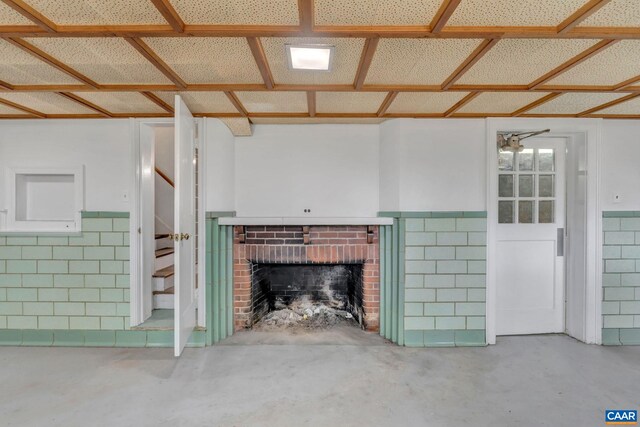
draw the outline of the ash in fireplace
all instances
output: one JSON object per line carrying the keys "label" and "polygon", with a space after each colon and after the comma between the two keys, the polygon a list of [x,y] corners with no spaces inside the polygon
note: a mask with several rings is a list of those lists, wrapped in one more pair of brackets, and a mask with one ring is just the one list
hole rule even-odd
{"label": "ash in fireplace", "polygon": [[329,305],[318,302],[311,302],[307,297],[292,301],[288,306],[281,301],[276,301],[276,309],[268,313],[258,322],[253,327],[254,330],[272,330],[285,328],[314,330],[315,329],[329,329],[338,325],[348,325],[359,326],[357,322],[349,312],[345,310],[344,304],[333,304]]}

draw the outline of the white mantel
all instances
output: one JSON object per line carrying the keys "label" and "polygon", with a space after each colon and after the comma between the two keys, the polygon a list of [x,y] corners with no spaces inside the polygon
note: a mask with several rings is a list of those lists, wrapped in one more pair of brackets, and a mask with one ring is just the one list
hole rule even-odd
{"label": "white mantel", "polygon": [[243,225],[247,226],[254,225],[297,225],[348,225],[393,225],[393,218],[377,217],[224,217],[219,219],[219,225]]}

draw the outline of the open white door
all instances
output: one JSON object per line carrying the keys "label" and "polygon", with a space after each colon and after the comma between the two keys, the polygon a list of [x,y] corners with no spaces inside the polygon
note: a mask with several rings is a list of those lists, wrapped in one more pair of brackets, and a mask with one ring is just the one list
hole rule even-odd
{"label": "open white door", "polygon": [[175,96],[175,224],[174,228],[175,254],[174,312],[175,356],[179,357],[196,325],[196,309],[195,240],[194,236],[196,224],[195,193],[195,122],[191,113],[179,95]]}
{"label": "open white door", "polygon": [[565,140],[561,138],[538,138],[524,141],[525,149],[520,153],[504,152],[499,153],[497,242],[496,246],[497,264],[497,290],[496,335],[509,335],[549,333],[564,333],[564,287],[565,185]]}

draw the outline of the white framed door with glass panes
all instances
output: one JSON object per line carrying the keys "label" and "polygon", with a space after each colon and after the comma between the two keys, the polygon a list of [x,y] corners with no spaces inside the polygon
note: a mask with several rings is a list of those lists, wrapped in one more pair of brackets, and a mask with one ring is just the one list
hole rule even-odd
{"label": "white framed door with glass panes", "polygon": [[518,153],[503,151],[498,152],[498,215],[496,253],[496,335],[510,335],[564,332],[564,288],[565,276],[564,253],[565,217],[565,168],[566,142],[564,138],[532,138],[523,141],[524,149]]}

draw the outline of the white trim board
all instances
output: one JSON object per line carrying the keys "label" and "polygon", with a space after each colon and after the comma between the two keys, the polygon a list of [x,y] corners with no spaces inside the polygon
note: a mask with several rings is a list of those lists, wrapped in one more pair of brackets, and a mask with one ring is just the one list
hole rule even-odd
{"label": "white trim board", "polygon": [[497,201],[497,172],[496,135],[498,131],[551,129],[549,137],[560,137],[573,138],[581,134],[586,141],[587,153],[587,282],[584,288],[585,295],[584,326],[584,343],[600,344],[602,340],[602,303],[602,227],[599,189],[600,183],[600,160],[602,119],[541,119],[497,118],[486,120],[487,186],[487,271],[486,300],[486,339],[488,344],[496,344],[496,274],[497,270],[496,247]]}

